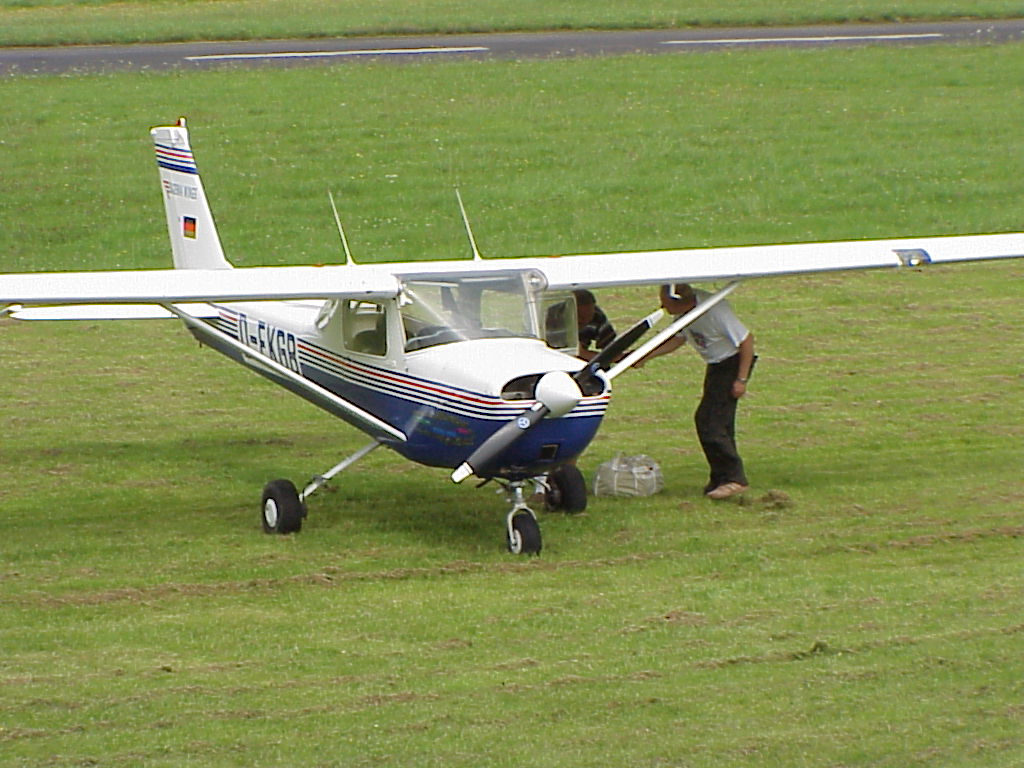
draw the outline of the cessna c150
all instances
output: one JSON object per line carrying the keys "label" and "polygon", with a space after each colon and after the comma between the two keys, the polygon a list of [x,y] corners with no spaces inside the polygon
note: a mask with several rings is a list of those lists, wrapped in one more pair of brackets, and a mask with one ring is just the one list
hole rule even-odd
{"label": "cessna c150", "polygon": [[[0,307],[18,319],[72,319],[178,317],[198,340],[369,434],[369,444],[299,490],[289,480],[273,480],[262,491],[262,526],[269,533],[298,532],[306,514],[306,500],[327,481],[381,445],[419,464],[447,468],[456,483],[471,476],[503,484],[511,507],[506,519],[506,544],[513,553],[539,554],[541,531],[525,499],[539,490],[550,508],[577,511],[586,506],[585,482],[573,462],[595,435],[609,403],[613,378],[725,297],[744,278],[826,271],[907,266],[1024,256],[1024,233],[481,260],[466,221],[473,259],[379,264],[347,263],[333,266],[235,268],[225,259],[183,121],[152,130],[175,269],[0,275]],[[622,359],[618,360],[658,319],[657,313],[640,321],[589,363],[576,358],[577,332],[573,288],[708,281],[726,281],[726,286]]]}

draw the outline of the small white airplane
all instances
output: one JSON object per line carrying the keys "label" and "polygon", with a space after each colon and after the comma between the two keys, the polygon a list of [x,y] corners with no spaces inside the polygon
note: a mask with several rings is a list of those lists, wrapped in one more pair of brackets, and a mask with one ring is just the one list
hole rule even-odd
{"label": "small white airplane", "polygon": [[[329,480],[381,445],[417,463],[449,469],[455,483],[472,476],[501,483],[508,496],[505,542],[512,553],[539,554],[542,544],[536,516],[526,503],[530,491],[543,493],[547,507],[577,512],[586,506],[585,480],[572,462],[591,442],[607,409],[615,376],[726,297],[743,278],[1024,257],[1024,233],[736,247],[483,260],[462,209],[473,257],[465,260],[366,264],[323,266],[234,268],[224,255],[193,154],[183,118],[176,124],[152,129],[175,269],[11,274],[0,274],[0,314],[23,320],[179,318],[199,341],[367,433],[371,442],[298,490],[289,480],[272,480],[263,490],[261,516],[266,533],[298,532],[307,513],[306,500]],[[660,311],[640,321],[590,363],[578,359],[574,288],[712,281],[728,283],[699,306],[617,361],[659,318]]]}

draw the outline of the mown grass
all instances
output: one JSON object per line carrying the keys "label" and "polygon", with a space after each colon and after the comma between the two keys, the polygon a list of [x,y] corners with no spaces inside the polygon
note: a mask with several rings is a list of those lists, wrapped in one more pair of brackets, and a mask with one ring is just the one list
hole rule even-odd
{"label": "mown grass", "polygon": [[0,86],[7,109],[0,116],[8,192],[0,203],[0,248],[6,270],[167,265],[167,245],[146,126],[188,115],[199,163],[229,252],[242,265],[336,261],[341,255],[326,192],[333,189],[357,259],[449,258],[469,254],[451,187],[460,183],[484,255],[502,256],[1017,229],[1012,183],[1023,162],[1015,127],[1024,115],[1006,85],[1019,80],[1019,46],[904,50],[843,50],[616,58],[611,60],[318,68],[289,71],[253,70],[6,80]]}
{"label": "mown grass", "polygon": [[[1021,631],[1022,311],[1018,300],[1021,263],[751,282],[732,301],[755,332],[762,358],[740,418],[741,442],[754,485],[746,503],[711,504],[699,495],[705,469],[690,428],[700,361],[683,353],[621,378],[603,431],[580,463],[586,474],[617,451],[653,454],[666,471],[666,493],[643,500],[593,500],[586,516],[544,516],[545,555],[521,560],[501,552],[502,499],[379,451],[317,499],[300,536],[265,537],[255,505],[263,482],[279,475],[301,481],[362,444],[361,435],[199,348],[174,324],[0,324],[1,503],[6,524],[0,552],[0,752],[8,765],[782,766],[1016,766],[1023,760]],[[483,251],[493,255],[1019,229],[1021,155],[1013,134],[1022,109],[1009,92],[1024,51],[1008,47],[778,53],[569,61],[26,79],[2,83],[5,193],[0,200],[0,270],[163,266],[170,260],[146,126],[188,113],[197,155],[231,257],[247,265],[332,260],[336,251],[325,188],[336,190],[358,257],[396,258],[466,253],[449,185],[460,178]],[[654,304],[647,290],[604,290],[600,302],[621,325]]]}
{"label": "mown grass", "polygon": [[725,3],[715,0],[681,3],[676,0],[651,0],[641,5],[604,0],[585,2],[548,2],[544,0],[524,0],[512,4],[498,0],[391,0],[385,3],[337,2],[333,0],[221,0],[215,3],[198,0],[136,0],[127,3],[110,0],[0,0],[0,45],[60,45],[90,43],[317,37],[386,34],[444,33],[593,28],[648,28],[692,26],[785,24],[951,18],[1003,18],[1024,15],[1020,0],[851,0],[841,3],[812,0],[745,0]]}

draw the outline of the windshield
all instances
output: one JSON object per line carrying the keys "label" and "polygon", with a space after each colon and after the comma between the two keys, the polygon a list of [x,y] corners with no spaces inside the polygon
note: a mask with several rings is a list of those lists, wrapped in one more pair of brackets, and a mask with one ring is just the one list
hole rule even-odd
{"label": "windshield", "polygon": [[526,273],[513,273],[438,279],[424,278],[405,281],[402,288],[401,310],[406,339],[406,352],[435,345],[470,339],[506,337],[538,337],[530,275]]}

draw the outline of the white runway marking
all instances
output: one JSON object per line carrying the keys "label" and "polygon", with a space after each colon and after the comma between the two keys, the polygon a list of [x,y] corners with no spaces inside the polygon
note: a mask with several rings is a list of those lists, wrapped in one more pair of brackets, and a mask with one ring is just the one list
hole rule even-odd
{"label": "white runway marking", "polygon": [[365,49],[361,50],[290,52],[248,53],[214,54],[190,56],[185,58],[191,61],[234,60],[311,58],[358,56],[405,55],[419,55],[487,52],[489,49],[485,47],[473,46],[471,47],[441,47],[419,48]]}
{"label": "white runway marking", "polygon": [[886,40],[907,40],[929,38],[941,38],[946,36],[941,33],[918,33],[916,34],[881,34],[837,36],[772,37],[752,38],[733,38],[689,40],[679,40],[663,41],[662,45],[729,45],[752,44],[760,45],[778,43],[821,43]]}

